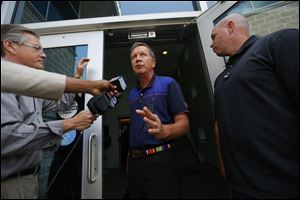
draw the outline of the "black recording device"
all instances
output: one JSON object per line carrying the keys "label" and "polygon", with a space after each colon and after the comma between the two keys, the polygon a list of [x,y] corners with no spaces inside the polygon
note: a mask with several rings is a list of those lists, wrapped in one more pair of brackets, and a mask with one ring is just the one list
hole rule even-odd
{"label": "black recording device", "polygon": [[127,85],[124,77],[121,75],[122,76],[118,76],[110,80],[110,82],[118,88],[114,89],[118,91],[118,95],[111,98],[109,97],[108,93],[112,91],[111,90],[107,91],[104,92],[91,98],[88,102],[87,105],[91,113],[101,115],[108,109],[114,108],[118,101],[121,96],[121,94],[127,87]]}

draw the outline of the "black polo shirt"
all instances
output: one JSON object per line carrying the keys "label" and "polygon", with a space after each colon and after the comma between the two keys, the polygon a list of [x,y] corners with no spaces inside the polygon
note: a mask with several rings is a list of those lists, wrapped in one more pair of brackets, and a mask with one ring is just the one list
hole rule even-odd
{"label": "black polo shirt", "polygon": [[263,37],[252,36],[248,39],[237,53],[228,60],[226,68],[217,78],[215,84],[215,98],[216,120],[219,124],[222,153],[226,170],[226,174],[234,189],[243,193],[259,198],[274,197],[299,197],[299,191],[299,70],[299,31],[295,29],[288,29],[279,31]]}

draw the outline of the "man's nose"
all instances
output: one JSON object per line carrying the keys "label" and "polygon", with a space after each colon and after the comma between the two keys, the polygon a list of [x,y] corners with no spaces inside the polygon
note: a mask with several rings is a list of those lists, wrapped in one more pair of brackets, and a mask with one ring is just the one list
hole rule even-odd
{"label": "man's nose", "polygon": [[43,58],[46,58],[47,56],[43,50],[40,56]]}

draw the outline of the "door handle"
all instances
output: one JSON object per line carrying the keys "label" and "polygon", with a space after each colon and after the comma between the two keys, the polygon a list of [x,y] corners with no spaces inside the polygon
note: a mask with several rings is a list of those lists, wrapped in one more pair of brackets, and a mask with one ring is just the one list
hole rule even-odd
{"label": "door handle", "polygon": [[96,139],[96,133],[92,133],[89,137],[88,142],[88,164],[87,171],[88,175],[87,173],[88,181],[90,183],[94,183],[96,180],[95,176],[94,178],[93,167],[94,166],[93,163],[94,154],[93,151],[93,144],[95,144],[94,140]]}

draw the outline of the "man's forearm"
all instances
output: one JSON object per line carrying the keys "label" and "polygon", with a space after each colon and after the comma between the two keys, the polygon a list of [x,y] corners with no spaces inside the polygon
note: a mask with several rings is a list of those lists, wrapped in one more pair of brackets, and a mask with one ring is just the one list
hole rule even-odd
{"label": "man's forearm", "polygon": [[64,92],[66,81],[66,76],[59,74],[31,68],[30,67],[6,61],[1,61],[1,92],[7,92],[37,97],[53,99],[60,99]]}
{"label": "man's forearm", "polygon": [[89,80],[85,80],[74,78],[67,77],[66,82],[65,92],[75,93],[76,92],[81,93],[79,92],[86,93],[92,93],[92,85],[94,84],[93,81]]}
{"label": "man's forearm", "polygon": [[219,168],[220,172],[223,177],[226,177],[225,168],[223,160],[221,151],[220,138],[220,134],[218,124],[219,123],[215,122],[214,127],[215,139],[216,143],[216,147],[217,155],[219,162]]}
{"label": "man's forearm", "polygon": [[187,115],[184,113],[175,117],[175,123],[173,124],[168,124],[162,125],[163,132],[167,132],[164,135],[168,136],[164,139],[170,140],[179,138],[185,135],[189,132],[189,121]]}
{"label": "man's forearm", "polygon": [[88,93],[92,95],[96,95],[102,92],[107,89],[111,90],[116,89],[116,86],[113,86],[109,81],[105,80],[83,80],[75,78],[67,77],[64,75],[60,74],[37,69],[31,68],[27,66],[1,60],[1,92],[6,92],[24,95],[28,96],[59,100],[64,93]]}

